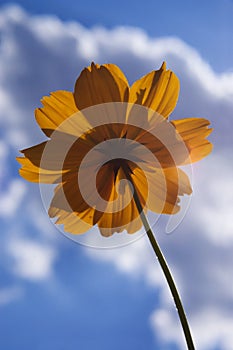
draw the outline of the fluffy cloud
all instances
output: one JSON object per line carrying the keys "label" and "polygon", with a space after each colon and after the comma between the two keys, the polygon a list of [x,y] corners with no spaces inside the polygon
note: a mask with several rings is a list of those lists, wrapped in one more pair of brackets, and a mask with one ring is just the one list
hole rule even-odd
{"label": "fluffy cloud", "polygon": [[13,271],[17,276],[28,279],[33,280],[43,280],[52,277],[53,272],[52,268],[56,255],[54,249],[48,246],[31,241],[27,239],[18,239],[10,242],[8,246],[9,253],[13,260],[14,261],[12,267]]}
{"label": "fluffy cloud", "polygon": [[[232,349],[233,338],[231,317],[233,309],[232,270],[233,227],[230,221],[233,183],[232,176],[232,155],[230,151],[232,146],[233,73],[216,74],[195,50],[177,38],[150,38],[142,30],[133,28],[116,28],[112,30],[101,28],[86,29],[77,23],[64,23],[54,17],[31,17],[18,7],[10,7],[0,12],[1,49],[0,54],[0,98],[1,102],[0,119],[1,130],[0,157],[1,166],[4,170],[0,179],[6,189],[1,189],[0,211],[5,218],[10,212],[14,212],[16,222],[20,203],[35,203],[38,209],[38,194],[27,193],[26,201],[22,183],[16,177],[11,154],[19,147],[25,147],[44,139],[32,116],[33,110],[42,96],[54,90],[61,89],[72,90],[76,78],[81,69],[93,60],[97,62],[113,62],[119,65],[127,75],[130,82],[160,65],[163,60],[167,61],[169,67],[177,73],[181,81],[181,95],[173,117],[209,117],[215,129],[212,139],[215,146],[214,154],[202,163],[194,166],[194,193],[190,210],[177,230],[169,235],[163,234],[165,227],[155,227],[158,238],[178,283],[199,350],[213,349],[218,344],[222,350]],[[163,342],[175,342],[182,348],[183,340],[174,308],[164,280],[154,258],[147,241],[145,237],[135,243],[120,249],[107,250],[103,252],[96,250],[86,250],[92,259],[103,259],[116,265],[119,270],[135,278],[143,278],[154,288],[160,288],[160,307],[151,314],[151,324],[156,334],[160,334]],[[34,205],[25,204],[25,212],[21,214],[20,233],[13,222],[6,229],[7,233],[14,226],[15,238],[6,249],[14,261],[13,273],[24,278],[38,280],[46,278],[52,274],[56,253],[48,242],[42,244],[39,240],[48,219],[44,213],[39,217]],[[28,224],[38,231],[37,242],[28,240]],[[4,202],[8,203],[8,209],[4,209]]]}
{"label": "fluffy cloud", "polygon": [[3,193],[0,199],[0,216],[7,216],[9,217],[14,215],[18,207],[21,202],[26,191],[26,185],[21,180],[15,179],[14,181],[13,179],[9,185],[9,188],[6,193]]}

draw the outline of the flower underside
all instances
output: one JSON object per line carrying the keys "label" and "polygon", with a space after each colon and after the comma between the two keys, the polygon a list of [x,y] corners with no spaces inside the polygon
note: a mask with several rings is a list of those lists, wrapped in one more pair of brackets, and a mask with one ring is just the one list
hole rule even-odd
{"label": "flower underside", "polygon": [[137,193],[144,211],[148,210],[161,214],[176,214],[179,210],[179,197],[185,194],[191,194],[192,190],[188,177],[179,166],[198,161],[210,153],[213,145],[205,138],[211,133],[208,120],[201,118],[193,118],[169,121],[168,117],[175,107],[179,92],[179,81],[173,72],[166,70],[165,64],[158,70],[150,73],[138,80],[130,87],[124,75],[117,66],[110,64],[100,66],[94,64],[83,70],[76,83],[74,92],[57,91],[42,100],[43,106],[35,111],[36,120],[49,140],[22,151],[25,156],[17,158],[22,167],[20,171],[21,176],[30,181],[52,184],[56,184],[53,198],[50,204],[49,213],[51,218],[57,217],[56,224],[63,224],[65,231],[75,234],[83,233],[97,224],[102,235],[107,236],[126,230],[129,234],[138,231],[142,226],[139,213],[133,199],[133,190]]}

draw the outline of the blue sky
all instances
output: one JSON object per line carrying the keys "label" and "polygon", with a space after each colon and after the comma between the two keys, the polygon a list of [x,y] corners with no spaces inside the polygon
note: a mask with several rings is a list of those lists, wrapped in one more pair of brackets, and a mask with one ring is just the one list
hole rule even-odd
{"label": "blue sky", "polygon": [[121,67],[131,82],[147,72],[158,67],[164,59],[181,79],[181,93],[174,117],[208,117],[216,130],[211,138],[215,146],[213,154],[207,159],[194,166],[194,194],[187,214],[177,229],[171,235],[164,234],[164,227],[157,228],[157,236],[178,283],[197,344],[197,350],[232,350],[233,309],[232,270],[233,227],[230,219],[233,194],[232,171],[232,148],[233,64],[232,25],[233,3],[227,0],[203,1],[134,2],[119,1],[111,4],[106,1],[93,2],[49,1],[45,2],[19,1],[17,7],[10,7],[8,2],[0,1],[0,48],[0,103],[0,218],[1,222],[0,285],[0,348],[5,350],[28,349],[48,350],[53,349],[102,349],[139,349],[182,350],[184,342],[174,308],[161,272],[145,238],[127,246],[117,249],[98,250],[84,247],[64,237],[49,220],[42,204],[38,186],[26,182],[18,176],[18,166],[15,161],[18,150],[45,140],[33,117],[33,111],[39,104],[40,98],[52,91],[62,89],[72,90],[75,80],[82,68],[93,60],[97,62],[114,62]]}
{"label": "blue sky", "polygon": [[[187,1],[181,0],[154,1],[150,0],[142,2],[138,1],[127,1],[121,0],[109,3],[107,0],[101,0],[97,2],[93,0],[83,1],[40,1],[21,0],[16,3],[21,5],[32,14],[50,14],[55,15],[64,20],[77,20],[85,26],[90,27],[97,25],[102,25],[108,28],[120,25],[132,26],[143,28],[150,36],[176,36],[182,39],[192,46],[196,47],[202,55],[217,71],[221,72],[227,69],[232,70],[233,54],[232,37],[233,25],[232,21],[233,11],[233,4],[232,0],[194,1],[190,0]],[[10,1],[5,1],[1,0],[0,4],[13,3]]]}

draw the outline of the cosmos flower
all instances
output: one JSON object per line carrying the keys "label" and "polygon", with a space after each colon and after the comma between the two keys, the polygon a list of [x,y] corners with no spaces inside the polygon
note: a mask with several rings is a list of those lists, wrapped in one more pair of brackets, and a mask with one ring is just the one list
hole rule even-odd
{"label": "cosmos flower", "polygon": [[99,65],[92,63],[90,67],[84,69],[76,81],[74,92],[57,91],[42,99],[43,107],[35,110],[36,121],[49,140],[21,151],[24,156],[16,158],[22,166],[20,173],[22,177],[29,181],[56,185],[49,209],[50,218],[57,218],[56,224],[63,224],[65,231],[75,234],[81,234],[97,224],[102,235],[107,236],[126,230],[129,234],[138,231],[142,225],[139,212],[132,195],[133,191],[136,191],[144,212],[150,211],[160,214],[175,214],[180,210],[180,196],[190,195],[192,191],[188,176],[179,167],[199,160],[211,153],[212,145],[206,138],[211,132],[208,120],[201,118],[192,118],[169,121],[169,117],[176,105],[179,93],[179,81],[176,75],[163,64],[159,70],[153,71],[139,79],[130,86],[122,71],[116,65],[110,64]]}

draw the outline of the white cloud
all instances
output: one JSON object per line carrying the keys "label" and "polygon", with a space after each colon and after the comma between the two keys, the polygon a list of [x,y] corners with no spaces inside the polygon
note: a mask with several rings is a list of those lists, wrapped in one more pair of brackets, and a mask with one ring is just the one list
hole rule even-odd
{"label": "white cloud", "polygon": [[[0,149],[0,153],[7,154],[8,149],[26,147],[44,138],[32,117],[34,108],[39,105],[39,99],[53,90],[62,89],[72,90],[76,78],[82,68],[93,60],[97,62],[112,62],[118,64],[126,74],[131,82],[143,74],[159,66],[163,60],[167,61],[169,67],[177,73],[181,81],[181,94],[174,117],[209,117],[215,129],[212,139],[215,145],[213,156],[194,167],[195,181],[194,194],[189,212],[177,230],[170,235],[164,235],[160,228],[156,234],[175,276],[184,301],[196,341],[200,350],[212,349],[219,343],[222,350],[232,349],[233,340],[231,315],[233,311],[232,268],[233,228],[230,220],[233,195],[232,163],[233,73],[216,74],[207,62],[205,62],[196,50],[177,38],[150,38],[140,29],[123,27],[110,30],[99,28],[87,29],[76,23],[64,23],[54,17],[31,17],[17,7],[10,7],[0,13],[1,48],[0,55],[0,99],[3,104],[0,111],[0,124],[4,134]],[[123,248],[103,251],[87,250],[92,258],[105,260],[114,264],[120,271],[136,278],[143,278],[153,287],[159,287],[160,295],[160,308],[154,311],[151,317],[151,322],[156,334],[160,334],[163,342],[175,341],[182,348],[183,339],[167,287],[155,258],[145,237],[133,244]],[[56,253],[50,246],[33,242],[25,238],[19,238],[9,244],[9,255],[14,258],[13,271],[17,276],[36,281],[52,276]],[[48,221],[46,214],[38,213],[38,191],[34,196],[31,191],[27,199],[26,209],[20,216],[22,222],[27,222],[39,232],[47,231],[49,226],[42,223]],[[10,178],[4,195],[8,202],[8,209],[4,208],[2,196],[0,200],[0,210],[5,216],[15,211],[23,197],[22,184]],[[29,236],[27,225],[21,224],[20,230]],[[16,217],[14,223],[15,227],[20,217]],[[9,151],[4,160],[5,166]]]}
{"label": "white cloud", "polygon": [[[210,343],[219,344],[219,348],[231,350],[233,349],[232,337],[231,333],[232,333],[233,326],[232,313],[225,310],[222,312],[216,312],[216,308],[210,309],[207,308],[202,310],[202,312],[194,318],[193,326],[194,330],[197,329],[200,333],[200,338],[198,343],[197,341],[197,347],[201,346],[208,349]],[[199,316],[203,320],[203,324],[208,324],[208,331],[203,327],[201,328],[199,324]]]}
{"label": "white cloud", "polygon": [[[186,349],[184,336],[183,338],[182,336],[182,332],[179,323],[178,317],[175,317],[174,313],[170,311],[163,308],[157,310],[151,315],[151,319],[150,319],[152,327],[154,328],[157,334],[159,334],[161,339],[165,342],[170,342],[168,341],[174,342],[178,345],[180,350],[184,350]],[[164,330],[165,326],[170,331],[164,332]]]}
{"label": "white cloud", "polygon": [[1,140],[0,141],[0,167],[1,171],[0,176],[0,184],[1,184],[3,177],[4,179],[5,173],[5,165],[6,159],[9,153],[9,150],[5,142]]}
{"label": "white cloud", "polygon": [[[203,171],[199,176],[199,180],[201,184],[199,188],[197,188],[197,193],[200,203],[196,203],[196,201],[194,210],[199,213],[199,224],[205,228],[205,233],[208,234],[210,240],[218,246],[224,245],[228,246],[233,244],[233,223],[231,219],[232,213],[233,187],[233,165],[231,158],[225,157],[225,159],[222,154],[220,155],[214,155],[203,164]],[[201,202],[201,210],[198,209]]]}
{"label": "white cloud", "polygon": [[[214,344],[220,349],[233,350],[232,337],[232,329],[233,325],[232,314],[228,312],[216,312],[216,308],[210,308],[206,307],[199,311],[197,315],[192,320],[192,332],[199,335],[197,339],[195,339],[194,344],[197,349],[211,349]],[[151,316],[151,325],[155,328],[157,333],[160,334],[163,341],[175,341],[179,346],[179,350],[186,350],[185,341],[182,335],[177,316],[169,310],[159,309],[154,312]],[[165,326],[168,331],[164,332]],[[201,319],[202,326],[199,324]]]}
{"label": "white cloud", "polygon": [[27,279],[36,281],[38,280],[40,281],[52,277],[53,273],[53,265],[56,255],[54,248],[32,241],[24,239],[18,239],[10,241],[8,248],[10,254],[14,261],[12,268],[14,273],[18,276]]}
{"label": "white cloud", "polygon": [[19,179],[15,179],[10,182],[9,187],[5,192],[1,193],[0,202],[0,216],[11,217],[13,216],[21,203],[26,192],[26,186],[24,182]]}
{"label": "white cloud", "polygon": [[126,245],[128,246],[118,248],[101,250],[93,249],[88,250],[88,252],[91,256],[104,261],[109,262],[113,262],[119,270],[125,273],[129,273],[132,277],[137,278],[145,278],[150,285],[159,286],[164,283],[161,279],[161,274],[160,270],[158,266],[155,262],[153,253],[148,244],[146,237],[145,237],[138,240],[132,244]]}

